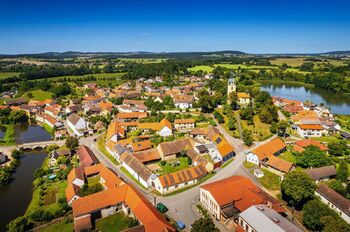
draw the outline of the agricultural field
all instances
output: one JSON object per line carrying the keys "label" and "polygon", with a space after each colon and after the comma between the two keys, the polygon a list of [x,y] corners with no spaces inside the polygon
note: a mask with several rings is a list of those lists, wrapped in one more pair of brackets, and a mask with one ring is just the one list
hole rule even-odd
{"label": "agricultural field", "polygon": [[16,72],[0,72],[0,79],[4,79],[10,77],[15,77],[13,76],[18,77],[20,73]]}
{"label": "agricultural field", "polygon": [[[292,67],[297,67],[301,65],[305,62],[305,57],[296,57],[292,58],[280,58],[272,59],[270,60],[271,64],[280,66],[284,63]],[[335,66],[340,66],[345,65],[344,61],[340,60],[338,60],[324,59],[323,61],[313,62],[314,63],[317,65],[320,65],[329,63]]]}
{"label": "agricultural field", "polygon": [[50,92],[45,91],[41,90],[35,90],[24,93],[21,97],[22,97],[29,100],[30,99],[39,100],[37,101],[42,101],[48,99],[52,99],[52,93]]}
{"label": "agricultural field", "polygon": [[196,66],[189,68],[188,67],[188,71],[192,72],[203,71],[209,73],[211,73],[212,72],[214,68],[206,65],[199,65],[201,66]]}
{"label": "agricultural field", "polygon": [[128,62],[140,63],[144,64],[153,63],[159,63],[164,62],[168,59],[154,58],[118,58],[117,60]]}

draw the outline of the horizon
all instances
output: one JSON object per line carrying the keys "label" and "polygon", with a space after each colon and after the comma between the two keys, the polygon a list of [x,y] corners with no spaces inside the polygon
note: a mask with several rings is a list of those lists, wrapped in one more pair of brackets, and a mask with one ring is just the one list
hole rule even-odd
{"label": "horizon", "polygon": [[133,52],[148,51],[156,53],[191,52],[222,51],[240,51],[250,54],[299,54],[322,53],[333,51],[345,51],[350,50],[350,2],[343,0],[334,0],[331,4],[326,0],[319,1],[311,0],[307,2],[300,0],[289,0],[280,5],[278,1],[252,1],[248,3],[240,0],[235,2],[222,0],[218,1],[207,0],[199,1],[171,1],[155,0],[151,2],[133,1],[104,1],[98,4],[92,1],[79,1],[69,2],[64,0],[58,3],[37,0],[33,2],[19,1],[5,1],[2,5],[0,27],[2,34],[0,38],[0,53],[9,55],[75,51],[84,52]]}

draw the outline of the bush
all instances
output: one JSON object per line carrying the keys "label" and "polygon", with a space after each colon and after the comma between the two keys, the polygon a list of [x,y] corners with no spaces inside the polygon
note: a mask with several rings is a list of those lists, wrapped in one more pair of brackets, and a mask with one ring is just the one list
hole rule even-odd
{"label": "bush", "polygon": [[19,150],[13,150],[11,154],[12,158],[17,159],[18,159],[22,156],[23,152]]}
{"label": "bush", "polygon": [[161,162],[160,160],[160,164],[163,166],[166,165],[166,161],[162,160]]}

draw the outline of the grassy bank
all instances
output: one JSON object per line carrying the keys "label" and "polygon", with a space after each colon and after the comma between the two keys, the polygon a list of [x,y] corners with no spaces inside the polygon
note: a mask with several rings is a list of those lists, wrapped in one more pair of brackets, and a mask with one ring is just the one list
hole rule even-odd
{"label": "grassy bank", "polygon": [[2,127],[6,128],[6,131],[2,139],[1,141],[0,139],[0,145],[11,145],[15,144],[15,125],[9,124],[11,125],[0,125]]}

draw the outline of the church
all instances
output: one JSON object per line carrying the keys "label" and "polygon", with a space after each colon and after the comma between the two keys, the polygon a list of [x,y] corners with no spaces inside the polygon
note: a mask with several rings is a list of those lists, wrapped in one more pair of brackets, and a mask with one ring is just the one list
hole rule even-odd
{"label": "church", "polygon": [[229,97],[232,92],[236,92],[237,94],[238,99],[238,103],[241,107],[245,107],[249,105],[251,101],[251,98],[249,93],[243,92],[237,92],[236,89],[236,85],[234,77],[231,77],[228,81],[227,93],[228,99],[228,103],[229,101]]}

